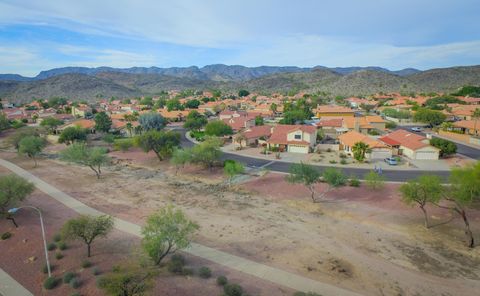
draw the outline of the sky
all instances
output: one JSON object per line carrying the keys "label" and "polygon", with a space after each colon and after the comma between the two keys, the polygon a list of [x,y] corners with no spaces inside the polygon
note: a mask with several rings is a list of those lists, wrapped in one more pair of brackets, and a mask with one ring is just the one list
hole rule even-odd
{"label": "sky", "polygon": [[178,67],[220,64],[254,66],[294,66],[309,67],[319,65],[331,67],[364,66],[380,66],[395,70],[411,67],[421,69],[480,64],[480,20],[478,16],[479,0],[270,0],[81,0],[0,0],[0,73],[13,73],[35,77],[40,71],[58,67],[73,66],[97,67],[106,66],[126,68],[136,66]]}

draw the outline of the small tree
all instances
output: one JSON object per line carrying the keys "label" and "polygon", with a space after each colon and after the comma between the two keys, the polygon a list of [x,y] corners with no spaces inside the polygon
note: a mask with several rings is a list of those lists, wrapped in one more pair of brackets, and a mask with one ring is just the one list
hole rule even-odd
{"label": "small tree", "polygon": [[232,183],[232,181],[235,176],[243,173],[245,169],[243,164],[233,160],[226,160],[224,166],[224,174],[228,176],[229,184],[230,186]]}
{"label": "small tree", "polygon": [[385,179],[383,176],[378,173],[374,171],[370,171],[370,172],[366,174],[365,178],[366,184],[370,189],[375,190],[383,188],[383,187],[385,183]]}
{"label": "small tree", "polygon": [[42,151],[46,145],[46,143],[45,139],[35,136],[29,136],[22,139],[19,144],[19,153],[27,156],[32,159],[33,159],[34,163],[34,167],[37,167],[37,158],[36,158]]}
{"label": "small tree", "polygon": [[427,211],[425,207],[427,203],[438,203],[442,197],[443,187],[442,187],[440,178],[438,176],[430,175],[423,175],[415,180],[411,180],[403,184],[399,189],[402,195],[402,201],[409,205],[417,204],[422,211],[424,216],[424,223],[426,228],[430,228],[428,218]]}
{"label": "small tree", "polygon": [[140,125],[144,131],[155,130],[159,131],[160,130],[164,128],[167,122],[166,121],[160,114],[152,112],[148,113],[146,113],[139,116],[138,120]]}
{"label": "small tree", "polygon": [[17,204],[25,199],[29,195],[34,191],[34,187],[33,183],[29,182],[22,178],[16,175],[7,175],[3,176],[0,176],[0,216],[4,216],[13,222],[16,227],[17,225],[13,217],[8,212],[9,208],[17,206]]}
{"label": "small tree", "polygon": [[40,126],[46,127],[49,133],[51,133],[59,126],[63,124],[63,121],[54,117],[47,117],[41,121]]}
{"label": "small tree", "polygon": [[135,264],[125,264],[114,269],[115,270],[102,276],[99,280],[98,284],[99,288],[103,289],[107,295],[116,296],[141,296],[153,288],[154,284],[153,277],[156,274],[149,269]]}
{"label": "small tree", "polygon": [[439,154],[441,158],[442,157],[452,155],[456,153],[457,149],[457,148],[456,144],[451,141],[439,138],[433,138],[431,139],[430,140],[430,145],[431,145],[441,150]]}
{"label": "small tree", "polygon": [[264,120],[262,116],[259,115],[255,117],[255,126],[260,126],[264,125]]}
{"label": "small tree", "polygon": [[307,187],[311,194],[311,198],[313,202],[316,202],[315,193],[315,185],[319,182],[321,174],[316,168],[311,165],[306,164],[302,162],[300,163],[291,165],[289,170],[289,174],[286,178],[287,181],[291,183],[300,183]]}
{"label": "small tree", "polygon": [[369,145],[363,142],[357,142],[352,146],[352,150],[354,157],[357,161],[363,162],[365,160],[365,156],[369,149]]}
{"label": "small tree", "polygon": [[240,151],[243,147],[242,143],[247,140],[246,136],[242,133],[238,133],[234,138],[234,141],[239,144]]}
{"label": "small tree", "polygon": [[201,114],[198,111],[194,110],[187,115],[186,120],[184,124],[184,128],[191,130],[198,131],[207,124],[208,121],[207,121],[206,117]]}
{"label": "small tree", "polygon": [[142,246],[147,255],[151,258],[156,265],[159,265],[164,257],[177,251],[178,250],[183,249],[189,246],[191,238],[194,233],[199,227],[197,224],[189,220],[181,210],[177,209],[170,205],[162,208],[157,212],[148,217],[145,225],[142,229],[143,238],[142,241]]}
{"label": "small tree", "polygon": [[241,89],[240,91],[239,89],[238,96],[240,97],[244,97],[249,95],[250,94],[249,91],[245,90],[246,89]]}
{"label": "small tree", "polygon": [[0,112],[0,131],[8,129],[10,126],[10,124],[6,116],[3,112]]}
{"label": "small tree", "polygon": [[87,147],[84,143],[75,143],[61,152],[61,158],[62,160],[86,166],[95,172],[98,180],[101,175],[101,166],[109,163],[110,159],[106,153],[106,149],[99,147],[95,147],[91,148]]}
{"label": "small tree", "polygon": [[190,149],[175,149],[170,160],[170,162],[174,165],[176,169],[175,174],[177,174],[179,166],[184,167],[185,165],[186,164],[190,162],[192,157]]}
{"label": "small tree", "polygon": [[322,181],[328,184],[328,188],[321,194],[320,198],[322,198],[329,192],[339,187],[343,186],[347,183],[348,179],[347,177],[342,171],[335,168],[326,168],[323,172],[321,178]]}
{"label": "small tree", "polygon": [[58,141],[60,143],[64,143],[68,145],[69,145],[75,142],[86,141],[87,137],[87,135],[86,130],[82,128],[77,126],[72,126],[74,127],[68,127],[63,130],[60,135]]}
{"label": "small tree", "polygon": [[210,169],[217,163],[222,155],[222,151],[220,150],[221,142],[218,138],[207,138],[206,140],[198,145],[194,146],[191,150],[191,162],[196,164],[200,164]]}
{"label": "small tree", "polygon": [[168,131],[164,131],[150,130],[136,137],[135,140],[136,145],[143,149],[145,152],[154,151],[160,161],[171,155],[176,147],[180,146],[180,135],[178,132]]}
{"label": "small tree", "polygon": [[33,128],[27,127],[26,127],[19,130],[14,134],[8,138],[8,142],[17,150],[17,153],[19,150],[19,144],[22,139],[29,136],[40,136],[40,135],[39,131]]}
{"label": "small tree", "polygon": [[102,132],[106,132],[110,131],[112,125],[112,121],[110,117],[104,112],[100,112],[96,114],[94,119],[95,123],[95,129]]}
{"label": "small tree", "polygon": [[222,136],[234,134],[233,133],[233,131],[231,127],[224,122],[220,120],[216,120],[208,123],[205,127],[205,134],[211,136],[224,137]]}
{"label": "small tree", "polygon": [[451,173],[450,180],[451,185],[444,198],[446,200],[452,203],[454,206],[440,206],[452,210],[458,214],[462,219],[465,225],[465,233],[467,237],[467,247],[473,248],[475,245],[473,234],[470,228],[470,225],[466,210],[470,206],[474,203],[480,201],[480,161],[475,164],[464,168],[454,168]]}
{"label": "small tree", "polygon": [[90,257],[91,255],[91,245],[97,237],[103,237],[108,235],[113,228],[114,222],[112,217],[105,215],[100,216],[96,217],[88,215],[82,215],[77,218],[71,219],[64,224],[62,228],[62,235],[67,239],[71,239],[82,240],[87,246],[87,256]]}

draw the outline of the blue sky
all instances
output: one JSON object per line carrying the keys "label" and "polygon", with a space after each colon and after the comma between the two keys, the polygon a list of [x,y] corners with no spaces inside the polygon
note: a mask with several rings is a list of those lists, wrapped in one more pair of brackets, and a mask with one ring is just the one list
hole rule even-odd
{"label": "blue sky", "polygon": [[479,0],[405,0],[401,1],[393,0],[241,0],[177,0],[173,1],[151,0],[84,0],[80,1],[60,0],[29,1],[25,0],[0,0],[0,73],[17,73],[32,77],[42,70],[66,66],[110,66],[114,67],[155,66],[162,67],[216,64],[239,64],[249,66],[272,65],[316,66],[382,66],[394,70],[409,67],[423,69],[461,65],[480,65],[480,21],[478,17]]}

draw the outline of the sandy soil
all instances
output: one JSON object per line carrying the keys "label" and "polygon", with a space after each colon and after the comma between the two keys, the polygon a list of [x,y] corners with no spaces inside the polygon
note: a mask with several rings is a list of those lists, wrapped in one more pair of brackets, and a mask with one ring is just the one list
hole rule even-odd
{"label": "sandy soil", "polygon": [[[254,178],[231,189],[224,185],[220,172],[210,172],[191,167],[181,170],[176,176],[174,170],[166,163],[161,164],[152,156],[136,161],[134,152],[120,153],[124,156],[114,165],[105,169],[105,176],[98,181],[89,169],[50,160],[41,160],[38,168],[33,169],[31,162],[6,153],[0,156],[11,160],[87,204],[133,222],[140,223],[154,210],[170,202],[186,211],[189,216],[202,226],[195,241],[315,279],[354,290],[367,295],[474,295],[480,288],[480,249],[469,250],[463,246],[463,231],[459,220],[427,230],[423,228],[421,212],[401,204],[395,186],[391,185],[373,192],[363,187],[357,188],[345,187],[328,194],[327,201],[314,204],[309,200],[307,191],[302,186],[286,184],[283,175],[271,173],[259,178]],[[470,214],[472,225],[479,241],[480,226],[480,212],[471,210]],[[440,223],[451,218],[450,213],[432,209],[432,221]],[[289,295],[279,292],[265,295]],[[148,169],[140,168],[148,162]],[[259,290],[266,283],[258,283]]]}

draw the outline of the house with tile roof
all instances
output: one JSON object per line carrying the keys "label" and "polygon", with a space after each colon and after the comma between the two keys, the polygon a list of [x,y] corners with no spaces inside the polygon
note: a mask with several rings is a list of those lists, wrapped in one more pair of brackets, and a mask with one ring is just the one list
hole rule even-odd
{"label": "house with tile roof", "polygon": [[317,107],[316,112],[316,117],[320,118],[323,117],[345,117],[350,116],[354,117],[355,111],[350,108],[342,106],[330,105],[322,105]]}
{"label": "house with tile roof", "polygon": [[400,129],[390,133],[378,139],[393,149],[394,154],[399,155],[404,155],[410,159],[419,160],[438,160],[440,150],[437,148],[430,145],[428,139],[418,134],[403,130]]}
{"label": "house with tile roof", "polygon": [[308,153],[314,149],[316,142],[316,126],[306,125],[282,125],[280,124],[273,127],[271,135],[267,142],[268,148],[277,148],[281,151],[284,151],[298,153]]}
{"label": "house with tile roof", "polygon": [[265,141],[271,136],[273,127],[268,125],[263,125],[259,126],[253,126],[246,129],[240,133],[244,136],[245,140],[242,141],[242,146],[257,146],[261,141]]}
{"label": "house with tile roof", "polygon": [[352,148],[356,143],[361,142],[365,143],[369,146],[369,150],[366,155],[366,159],[383,159],[392,156],[392,149],[388,145],[369,136],[353,130],[338,136],[339,146],[339,150],[342,151],[348,155],[353,156]]}

